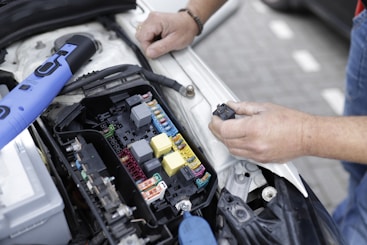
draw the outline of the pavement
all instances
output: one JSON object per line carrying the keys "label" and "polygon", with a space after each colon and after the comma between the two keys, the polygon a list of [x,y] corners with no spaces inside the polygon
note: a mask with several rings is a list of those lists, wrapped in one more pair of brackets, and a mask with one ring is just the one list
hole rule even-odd
{"label": "pavement", "polygon": [[[286,14],[273,11],[258,0],[246,0],[242,5],[229,19],[224,22],[208,36],[196,44],[193,48],[199,56],[235,93],[242,100],[275,103],[306,112],[319,115],[339,115],[342,110],[344,91],[345,72],[349,43],[312,14]],[[348,176],[341,166],[339,161],[314,157],[302,157],[293,161],[302,176],[310,186],[329,212],[333,211],[336,206],[346,195]],[[286,135],[283,137],[292,137],[292,135]]]}

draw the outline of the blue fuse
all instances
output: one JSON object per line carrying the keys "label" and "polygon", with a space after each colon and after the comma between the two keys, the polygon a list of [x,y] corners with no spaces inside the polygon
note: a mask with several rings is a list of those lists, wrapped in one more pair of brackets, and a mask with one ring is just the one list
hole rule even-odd
{"label": "blue fuse", "polygon": [[217,243],[213,233],[209,225],[206,220],[201,217],[197,216],[192,216],[189,211],[185,211],[183,215],[184,218],[182,222],[180,223],[178,232],[179,244],[182,245],[203,245],[201,244],[210,245],[217,245]]}

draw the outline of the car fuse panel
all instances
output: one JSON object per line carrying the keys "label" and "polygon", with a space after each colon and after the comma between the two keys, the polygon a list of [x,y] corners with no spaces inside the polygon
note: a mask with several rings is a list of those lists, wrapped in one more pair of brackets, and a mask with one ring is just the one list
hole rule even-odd
{"label": "car fuse panel", "polygon": [[69,171],[84,194],[84,199],[90,199],[89,208],[93,211],[100,226],[104,228],[104,232],[111,234],[108,242],[118,244],[123,239],[142,239],[145,243],[164,244],[175,239],[179,222],[182,218],[183,207],[190,207],[191,211],[198,211],[208,205],[213,197],[217,186],[217,178],[216,173],[200,152],[185,134],[185,130],[181,128],[161,97],[152,86],[145,84],[114,93],[82,99],[80,103],[65,107],[59,114],[54,130],[56,137],[64,151],[69,163]]}

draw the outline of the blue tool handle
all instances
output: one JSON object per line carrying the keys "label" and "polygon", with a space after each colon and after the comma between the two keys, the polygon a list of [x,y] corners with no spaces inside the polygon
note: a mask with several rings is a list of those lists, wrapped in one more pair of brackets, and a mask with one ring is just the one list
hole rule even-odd
{"label": "blue tool handle", "polygon": [[36,120],[54,99],[66,83],[71,79],[73,75],[81,66],[87,62],[97,49],[94,40],[86,36],[80,35],[75,35],[66,41],[64,45],[41,65],[30,75],[20,83],[3,98],[0,102],[0,150],[14,138]]}
{"label": "blue tool handle", "polygon": [[209,225],[205,219],[201,217],[192,215],[186,210],[183,215],[184,220],[180,223],[178,231],[178,237],[179,245],[217,245],[216,239]]}

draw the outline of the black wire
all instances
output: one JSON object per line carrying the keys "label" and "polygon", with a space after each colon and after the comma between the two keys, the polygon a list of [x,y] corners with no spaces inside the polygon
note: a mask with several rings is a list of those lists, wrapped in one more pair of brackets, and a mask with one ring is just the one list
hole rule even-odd
{"label": "black wire", "polygon": [[141,67],[140,67],[136,65],[131,65],[127,64],[125,65],[118,65],[110,67],[107,68],[100,71],[96,71],[90,74],[88,74],[79,78],[75,81],[72,83],[65,85],[60,94],[65,94],[78,89],[90,83],[95,81],[100,80],[104,81],[105,78],[110,75],[123,72],[125,77],[135,74],[141,71]]}
{"label": "black wire", "polygon": [[182,85],[175,80],[169,78],[165,76],[157,74],[147,70],[142,69],[142,72],[147,79],[147,80],[155,82],[159,84],[173,89],[177,91],[177,92],[181,92],[181,90],[183,87],[183,85]]}
{"label": "black wire", "polygon": [[[119,65],[86,75],[80,78],[72,83],[66,85],[63,89],[60,94],[62,95],[80,88],[86,85],[91,82],[95,82],[97,80],[103,80],[100,82],[106,82],[106,77],[113,74],[120,72],[126,72],[123,77],[127,77],[130,75],[140,73],[146,77],[148,81],[153,82],[157,84],[169,87],[186,96],[185,92],[185,88],[181,84],[174,80],[164,76],[154,73],[148,61],[137,45],[131,40],[121,27],[116,21],[115,16],[109,15],[107,16],[102,16],[98,17],[99,22],[101,22],[106,29],[114,31],[118,37],[122,39],[132,50],[140,63],[141,67],[134,65]],[[160,86],[155,86],[156,90],[160,90]]]}
{"label": "black wire", "polygon": [[148,61],[145,56],[141,51],[139,47],[132,41],[121,27],[116,21],[114,16],[108,15],[110,16],[100,16],[98,19],[104,26],[107,30],[111,30],[115,32],[119,38],[120,38],[132,49],[140,63],[142,67],[146,69],[147,70],[152,71],[152,69]]}
{"label": "black wire", "polygon": [[185,90],[183,86],[175,80],[169,78],[162,75],[156,74],[137,65],[125,64],[123,65],[118,65],[106,68],[100,71],[96,71],[90,74],[84,76],[78,79],[70,84],[66,85],[60,93],[61,95],[73,91],[93,82],[100,80],[100,83],[106,83],[107,78],[111,78],[112,75],[116,74],[115,79],[109,79],[114,80],[121,78],[126,78],[132,75],[137,74],[143,75],[148,81],[171,88],[175,90],[180,93]]}

